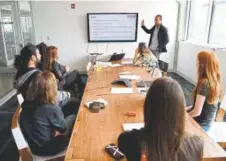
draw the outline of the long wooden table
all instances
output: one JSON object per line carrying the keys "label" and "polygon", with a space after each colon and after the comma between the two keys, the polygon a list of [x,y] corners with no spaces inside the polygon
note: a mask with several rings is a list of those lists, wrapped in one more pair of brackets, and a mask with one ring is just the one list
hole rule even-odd
{"label": "long wooden table", "polygon": [[[112,87],[111,82],[117,79],[120,72],[130,71],[134,74],[140,75],[143,80],[151,80],[154,78],[158,77],[159,72],[157,69],[152,78],[144,69],[138,67],[126,66],[121,67],[114,67],[104,68],[99,72],[96,71],[91,74],[88,80],[84,95],[82,101],[77,118],[66,154],[65,161],[113,161],[113,159],[105,152],[104,147],[108,144],[113,143],[117,143],[117,139],[119,135],[122,131],[122,124],[125,123],[139,122],[143,122],[143,105],[145,96],[139,94],[135,86],[135,82],[133,82],[134,94],[111,94],[110,92]],[[186,129],[191,133],[203,137],[205,142],[204,149],[204,161],[226,161],[226,153],[219,145],[209,138],[205,132],[201,128],[189,115],[186,122]],[[88,101],[98,99],[103,98],[108,102],[108,106],[104,109],[97,113],[92,113],[83,105]],[[137,117],[129,117],[124,114],[129,111],[137,111]]]}

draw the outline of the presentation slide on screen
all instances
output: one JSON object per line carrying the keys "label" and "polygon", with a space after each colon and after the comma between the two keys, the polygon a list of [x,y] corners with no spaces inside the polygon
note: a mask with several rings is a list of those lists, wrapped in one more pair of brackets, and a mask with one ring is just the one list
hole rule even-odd
{"label": "presentation slide on screen", "polygon": [[89,26],[89,41],[136,41],[137,20],[137,15],[136,13],[133,13],[129,14],[88,14]]}

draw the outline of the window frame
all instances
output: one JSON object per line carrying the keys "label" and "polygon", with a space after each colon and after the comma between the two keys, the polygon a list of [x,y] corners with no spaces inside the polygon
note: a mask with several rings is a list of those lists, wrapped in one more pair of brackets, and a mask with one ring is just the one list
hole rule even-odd
{"label": "window frame", "polygon": [[[207,28],[205,29],[206,31],[204,41],[203,43],[205,43],[209,44],[210,34],[212,22],[213,11],[214,5],[214,0],[209,0],[208,13],[207,24]],[[189,36],[189,31],[191,16],[192,5],[192,1],[187,1],[186,10],[187,13],[186,18],[185,36],[185,40],[189,41],[193,41],[191,42],[195,41],[188,38]]]}
{"label": "window frame", "polygon": [[[208,8],[208,15],[207,24],[205,40],[202,42],[201,43],[201,44],[216,45],[218,44],[211,44],[210,42],[211,32],[213,25],[214,16],[216,3],[226,3],[226,2],[222,0],[222,1],[218,2],[220,1],[210,0],[210,2]],[[189,25],[191,18],[191,12],[192,4],[191,6],[192,1],[187,1],[186,8],[185,28],[184,39],[185,41],[189,41],[197,43],[193,40],[188,38],[189,32]]]}
{"label": "window frame", "polygon": [[218,3],[222,4],[220,3],[225,4],[226,2],[226,1],[222,0],[219,1],[211,0],[212,2],[212,6],[211,19],[209,27],[209,32],[208,39],[207,43],[210,44],[212,44],[210,42],[211,32],[213,25],[213,21],[215,13],[215,7],[217,4]]}

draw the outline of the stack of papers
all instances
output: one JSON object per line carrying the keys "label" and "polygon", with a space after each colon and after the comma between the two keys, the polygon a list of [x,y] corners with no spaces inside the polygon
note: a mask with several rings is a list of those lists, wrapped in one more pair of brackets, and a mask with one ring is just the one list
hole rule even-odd
{"label": "stack of papers", "polygon": [[112,88],[111,91],[112,94],[129,94],[133,93],[133,88]]}
{"label": "stack of papers", "polygon": [[120,64],[112,64],[112,67],[119,67],[123,65]]}
{"label": "stack of papers", "polygon": [[129,65],[133,64],[133,60],[125,60],[120,63],[124,65]]}
{"label": "stack of papers", "polygon": [[123,75],[119,75],[120,78],[122,79],[126,79],[137,80],[141,79],[141,77],[137,75],[131,75],[133,74],[128,75],[124,74]]}
{"label": "stack of papers", "polygon": [[123,130],[126,131],[132,131],[134,129],[139,130],[144,127],[144,123],[126,123],[124,124],[123,125]]}
{"label": "stack of papers", "polygon": [[110,62],[106,62],[98,61],[95,66],[95,67],[99,66],[104,67],[119,67],[123,65],[119,64],[113,64]]}
{"label": "stack of papers", "polygon": [[87,72],[90,70],[92,65],[91,62],[89,62],[86,67]]}
{"label": "stack of papers", "polygon": [[97,63],[96,61],[96,66],[98,66],[98,65],[102,67],[111,67],[112,65],[112,63],[110,62],[104,62],[98,61]]}

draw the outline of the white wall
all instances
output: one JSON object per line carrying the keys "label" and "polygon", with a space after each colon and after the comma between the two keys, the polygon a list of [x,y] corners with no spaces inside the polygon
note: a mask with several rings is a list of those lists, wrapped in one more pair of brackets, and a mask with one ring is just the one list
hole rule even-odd
{"label": "white wall", "polygon": [[[168,29],[170,38],[170,42],[167,46],[168,50],[168,54],[163,54],[163,60],[166,60],[170,65],[170,69],[173,69],[173,64],[175,48],[176,31],[177,23],[178,5],[176,1],[79,1],[75,1],[76,7],[74,10],[70,8],[72,2],[68,1],[57,1],[53,2],[39,1],[33,1],[32,4],[35,31],[36,43],[45,42],[49,45],[54,45],[58,47],[60,52],[60,62],[68,65],[79,70],[84,71],[88,58],[88,52],[105,52],[107,44],[103,43],[88,44],[87,39],[87,25],[86,14],[90,12],[139,12],[139,22],[143,19],[145,19],[146,26],[151,28],[153,24],[155,15],[159,14],[163,14],[163,23]],[[127,53],[127,57],[132,57],[135,49],[137,47],[137,43],[143,41],[148,42],[150,35],[145,34],[141,29],[139,23],[138,34],[138,42],[136,43],[110,43],[108,47],[108,53],[119,52],[122,50]]]}
{"label": "white wall", "polygon": [[29,1],[19,1],[19,4],[20,10],[26,11],[30,11],[31,9],[30,10],[30,5]]}
{"label": "white wall", "polygon": [[[179,49],[177,67],[177,72],[192,83],[196,83],[197,78],[196,65],[196,58],[198,53],[202,50],[211,50],[211,48],[204,45],[200,45],[184,41],[186,42],[180,42],[179,45]],[[226,91],[226,62],[225,64],[226,58],[226,51],[218,50],[215,51],[219,58],[220,62],[220,64],[221,72],[223,76],[223,89],[225,93]]]}

